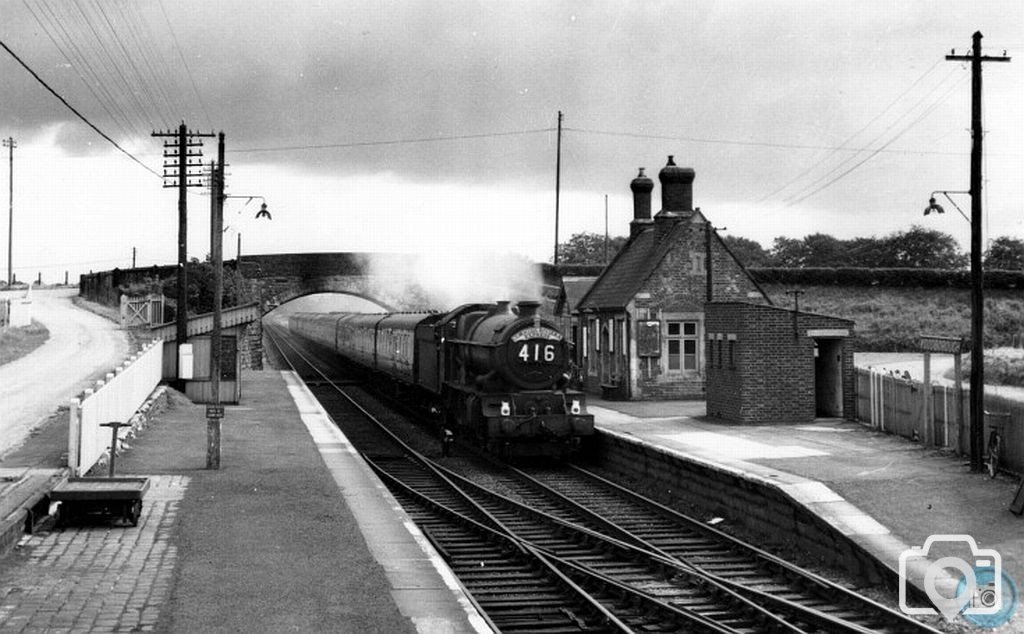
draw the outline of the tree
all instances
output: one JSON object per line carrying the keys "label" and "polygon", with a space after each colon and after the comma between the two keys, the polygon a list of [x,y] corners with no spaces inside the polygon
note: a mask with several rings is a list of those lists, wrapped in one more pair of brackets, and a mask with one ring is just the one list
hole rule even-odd
{"label": "tree", "polygon": [[[213,267],[209,259],[201,263],[197,258],[191,258],[187,266],[188,285],[187,290],[188,312],[193,315],[213,312]],[[243,277],[233,268],[225,267],[222,280],[223,286],[222,306],[226,308],[243,304],[256,299]],[[176,278],[169,278],[163,281],[163,295],[172,298],[176,297]]]}
{"label": "tree", "polygon": [[1024,241],[1006,236],[1002,236],[992,241],[983,258],[983,265],[986,269],[1009,270],[1024,270]]}
{"label": "tree", "polygon": [[[580,232],[572,235],[568,241],[559,244],[559,264],[605,264],[605,236],[592,232]],[[608,251],[608,262],[613,258],[627,241],[627,237],[618,236],[609,238]]]}
{"label": "tree", "polygon": [[963,268],[967,263],[967,256],[962,253],[953,237],[938,231],[915,225],[908,230],[891,234],[885,239],[884,260],[876,265],[882,267],[933,268],[940,269],[950,269]]}
{"label": "tree", "polygon": [[773,266],[787,268],[798,268],[804,266],[807,259],[807,255],[805,244],[802,240],[783,237],[775,237],[770,254]]}
{"label": "tree", "polygon": [[759,243],[753,240],[737,236],[728,235],[722,237],[723,241],[729,249],[745,267],[763,267],[770,266],[770,256],[767,250]]}
{"label": "tree", "polygon": [[846,246],[844,242],[830,235],[819,233],[808,235],[803,238],[805,258],[803,266],[808,267],[836,267],[848,265]]}

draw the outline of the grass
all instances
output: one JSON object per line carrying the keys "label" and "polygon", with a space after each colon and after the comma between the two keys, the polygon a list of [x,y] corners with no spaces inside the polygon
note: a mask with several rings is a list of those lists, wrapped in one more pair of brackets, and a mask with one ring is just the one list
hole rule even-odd
{"label": "grass", "polygon": [[0,329],[0,366],[11,362],[28,354],[41,345],[49,338],[49,330],[34,319],[29,326],[17,328],[6,328]]}
{"label": "grass", "polygon": [[[960,337],[970,342],[971,317],[970,291],[961,289],[953,289],[829,286],[805,286],[799,299],[801,312],[811,312],[854,320],[857,351],[892,352],[917,351],[919,338],[921,334]],[[1024,295],[1018,290],[1002,290],[988,289],[985,294],[985,349],[1012,346],[1024,333]],[[793,308],[793,298],[784,293],[793,287],[778,285],[764,285],[765,290],[777,307]]]}
{"label": "grass", "polygon": [[[1024,387],[1024,349],[1008,348],[997,348],[985,350],[984,378],[986,384]],[[969,356],[964,362],[962,371],[964,376],[969,376],[971,363]]]}

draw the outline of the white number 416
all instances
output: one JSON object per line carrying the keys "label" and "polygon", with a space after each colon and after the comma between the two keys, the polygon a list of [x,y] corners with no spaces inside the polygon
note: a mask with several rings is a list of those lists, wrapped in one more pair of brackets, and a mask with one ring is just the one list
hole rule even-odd
{"label": "white number 416", "polygon": [[533,343],[531,352],[531,344],[527,343],[520,348],[517,356],[524,362],[538,362],[543,361],[549,363],[555,361],[555,344],[547,344],[542,346],[538,343]]}

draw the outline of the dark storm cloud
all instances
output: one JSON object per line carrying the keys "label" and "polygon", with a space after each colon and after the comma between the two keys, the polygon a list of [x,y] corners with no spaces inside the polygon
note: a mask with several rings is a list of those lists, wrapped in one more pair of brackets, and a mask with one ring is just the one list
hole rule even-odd
{"label": "dark storm cloud", "polygon": [[[49,81],[101,127],[120,140],[136,134],[143,147],[149,132],[185,121],[194,128],[227,132],[229,158],[237,165],[274,163],[341,176],[394,171],[409,179],[477,182],[512,181],[547,187],[553,179],[555,137],[552,132],[506,136],[502,134],[555,127],[557,110],[566,111],[566,127],[676,138],[641,139],[568,131],[563,140],[564,184],[590,190],[624,186],[640,164],[656,171],[670,152],[699,170],[700,178],[714,169],[724,191],[753,196],[814,162],[814,152],[785,150],[786,145],[836,146],[939,59],[949,46],[966,43],[972,23],[999,24],[1007,3],[974,3],[974,8],[948,7],[940,20],[929,3],[912,3],[897,13],[886,3],[833,3],[827,12],[816,2],[513,2],[256,2],[250,1],[102,2],[114,24],[146,26],[142,36],[153,55],[153,80],[169,92],[168,104],[140,115],[132,103],[152,101],[146,90],[123,91],[114,77],[103,75],[124,106],[124,115],[102,108],[32,15],[41,2],[6,6],[2,37]],[[0,123],[29,134],[42,125],[74,119],[8,58],[1,62]],[[64,12],[62,23],[86,55],[98,60],[105,52],[71,11],[79,3],[46,3]],[[57,141],[71,152],[89,152],[99,144],[79,123],[63,127]],[[416,140],[489,133],[503,136],[429,142]],[[778,143],[779,150],[730,143]],[[152,139],[149,160],[158,165],[158,144]],[[742,169],[753,181],[734,177]],[[1019,9],[1010,18],[1019,25]]]}

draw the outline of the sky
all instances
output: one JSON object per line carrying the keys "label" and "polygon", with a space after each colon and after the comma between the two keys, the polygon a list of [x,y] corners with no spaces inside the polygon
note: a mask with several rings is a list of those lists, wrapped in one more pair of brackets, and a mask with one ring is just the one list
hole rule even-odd
{"label": "sky", "polygon": [[[1024,111],[1024,4],[1017,0],[963,2],[819,1],[531,2],[401,2],[222,0],[3,0],[0,39],[22,62],[0,49],[0,137],[15,139],[12,174],[9,149],[0,147],[0,194],[10,195],[13,220],[13,267],[17,278],[51,280],[119,267],[142,266],[176,262],[177,191],[162,186],[162,140],[151,135],[185,123],[192,131],[225,133],[227,164],[225,257],[248,253],[340,251],[505,254],[550,262],[554,241],[558,111],[563,113],[557,236],[562,241],[581,231],[626,235],[633,210],[629,183],[643,166],[653,178],[669,156],[696,171],[694,202],[724,234],[752,239],[769,248],[775,238],[824,233],[843,239],[886,235],[918,225],[952,234],[967,250],[971,227],[941,195],[947,214],[922,216],[932,190],[968,190],[970,158],[970,67],[944,55],[968,53],[973,32],[982,31],[984,54],[1012,56],[1012,62],[984,64],[984,239],[1024,236]],[[189,197],[189,257],[204,258],[209,251],[209,191],[192,187]],[[25,65],[120,148],[114,146],[39,83]],[[7,222],[0,222],[0,268],[7,279]],[[204,162],[216,156],[216,145],[206,139]],[[254,218],[264,200],[273,220]],[[969,196],[950,195],[969,214]]]}

